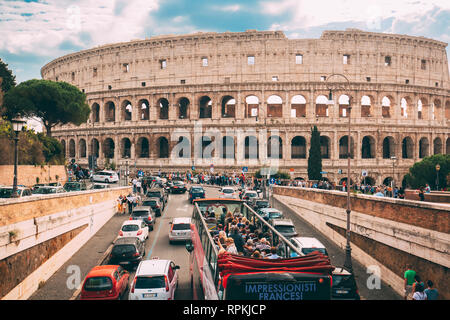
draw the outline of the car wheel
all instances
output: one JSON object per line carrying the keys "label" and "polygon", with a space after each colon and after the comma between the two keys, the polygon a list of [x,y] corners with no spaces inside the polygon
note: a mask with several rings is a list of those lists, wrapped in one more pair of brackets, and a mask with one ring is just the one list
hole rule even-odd
{"label": "car wheel", "polygon": [[105,179],[105,183],[109,183],[109,180],[107,179]]}
{"label": "car wheel", "polygon": [[169,244],[171,244],[172,246],[173,242],[172,240],[171,240],[169,240]]}

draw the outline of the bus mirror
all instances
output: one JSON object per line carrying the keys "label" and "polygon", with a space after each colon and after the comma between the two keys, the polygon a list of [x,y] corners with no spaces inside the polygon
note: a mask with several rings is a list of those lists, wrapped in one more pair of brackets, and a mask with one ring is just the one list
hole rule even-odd
{"label": "bus mirror", "polygon": [[187,242],[185,245],[186,249],[189,253],[193,251],[194,250],[194,246],[191,242]]}

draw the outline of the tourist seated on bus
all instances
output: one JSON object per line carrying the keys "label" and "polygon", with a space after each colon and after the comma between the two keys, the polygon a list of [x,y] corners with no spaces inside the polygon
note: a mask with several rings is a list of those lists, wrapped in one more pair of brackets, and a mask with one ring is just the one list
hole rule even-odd
{"label": "tourist seated on bus", "polygon": [[271,250],[268,248],[264,249],[261,252],[262,259],[263,258],[268,258],[271,254]]}
{"label": "tourist seated on bus", "polygon": [[277,254],[277,248],[275,247],[271,247],[270,251],[270,255],[266,258],[271,259],[278,259],[283,258]]}
{"label": "tourist seated on bus", "polygon": [[259,242],[256,245],[256,249],[257,249],[261,252],[266,249],[269,249],[269,251],[271,247],[266,239],[267,238],[261,238]]}
{"label": "tourist seated on bus", "polygon": [[231,238],[226,238],[225,241],[225,247],[222,245],[220,241],[218,242],[219,246],[219,255],[224,253],[226,252],[232,254],[238,254],[238,252],[234,243],[234,240]]}
{"label": "tourist seated on bus", "polygon": [[244,248],[244,254],[245,256],[249,256],[254,252],[256,248],[252,239],[248,239],[245,244],[243,248]]}
{"label": "tourist seated on bus", "polygon": [[257,250],[255,250],[251,256],[251,258],[262,258],[260,252]]}

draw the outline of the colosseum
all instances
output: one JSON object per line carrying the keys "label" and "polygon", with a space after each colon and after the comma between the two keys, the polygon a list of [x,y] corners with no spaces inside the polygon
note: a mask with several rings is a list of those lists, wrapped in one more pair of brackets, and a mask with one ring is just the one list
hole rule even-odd
{"label": "colosseum", "polygon": [[41,78],[72,83],[85,92],[92,111],[88,122],[80,126],[66,125],[55,128],[52,134],[62,142],[67,157],[87,165],[89,155],[95,155],[100,166],[109,160],[122,167],[127,163],[132,167],[152,171],[182,171],[192,169],[218,172],[239,173],[246,167],[250,173],[267,166],[291,173],[294,178],[307,178],[307,163],[312,127],[316,125],[320,133],[324,178],[339,184],[347,175],[347,149],[350,142],[351,166],[351,180],[361,183],[364,171],[367,183],[378,184],[401,180],[412,164],[431,154],[450,153],[450,110],[449,69],[445,43],[431,39],[405,35],[365,32],[354,28],[343,31],[324,31],[319,39],[290,39],[281,31],[212,32],[181,35],[168,35],[101,46],[60,57],[46,64],[41,70]]}

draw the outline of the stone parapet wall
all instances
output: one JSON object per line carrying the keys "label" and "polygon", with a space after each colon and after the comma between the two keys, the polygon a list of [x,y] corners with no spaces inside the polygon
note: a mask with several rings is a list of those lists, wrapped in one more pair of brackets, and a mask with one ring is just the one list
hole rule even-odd
{"label": "stone parapet wall", "polygon": [[[64,183],[67,179],[67,173],[64,165],[42,165],[44,166],[36,165],[38,166],[30,165],[19,165],[17,170],[18,176],[18,185],[32,186],[37,183],[41,183],[58,182]],[[14,169],[14,165],[0,165],[0,185],[13,185]],[[39,178],[39,182],[37,182],[36,178]]]}

